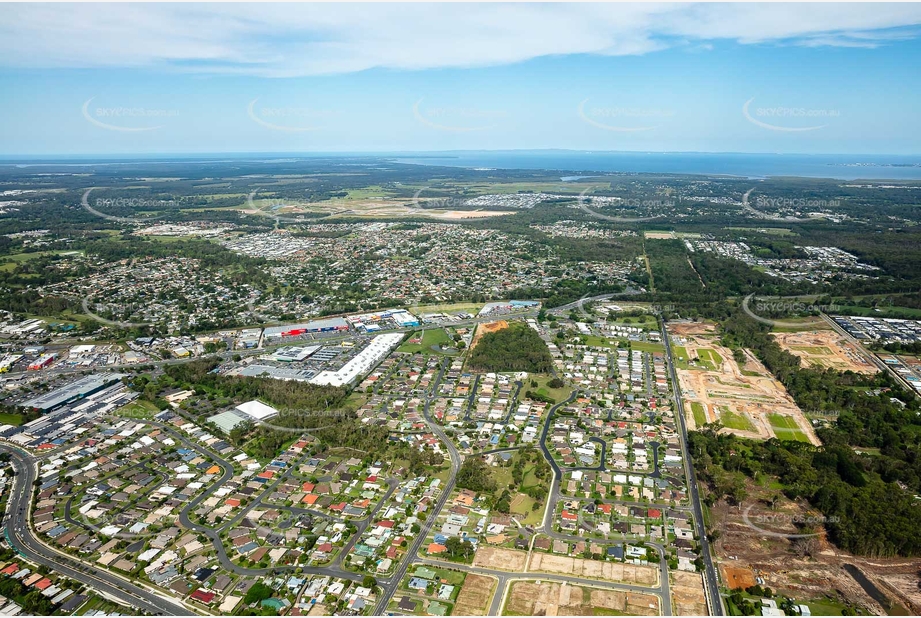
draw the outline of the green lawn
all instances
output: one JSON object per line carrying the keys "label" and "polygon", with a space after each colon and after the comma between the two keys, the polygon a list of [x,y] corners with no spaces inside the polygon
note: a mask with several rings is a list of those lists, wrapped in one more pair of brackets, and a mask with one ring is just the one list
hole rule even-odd
{"label": "green lawn", "polygon": [[22,415],[18,414],[0,413],[0,425],[11,425],[18,426],[22,424],[23,419]]}
{"label": "green lawn", "polygon": [[702,348],[697,350],[697,353],[700,364],[703,365],[709,369],[716,370],[722,365],[723,359],[716,351],[711,349]]}
{"label": "green lawn", "polygon": [[[529,377],[521,393],[522,397],[527,390],[535,390],[538,394],[549,397],[558,403],[569,397],[573,389],[566,385],[560,388],[552,388],[548,386],[549,381],[553,379],[553,376],[542,374],[536,374]],[[530,385],[530,380],[536,380],[539,386],[535,389]]]}
{"label": "green lawn", "polygon": [[159,408],[151,402],[142,399],[138,399],[114,411],[114,415],[133,418],[151,418],[159,412]]}
{"label": "green lawn", "polygon": [[704,407],[701,403],[697,402],[691,402],[691,408],[696,426],[699,428],[707,423],[707,418]]}
{"label": "green lawn", "polygon": [[727,407],[724,406],[719,408],[719,420],[727,428],[745,431],[754,431],[754,428],[748,418],[740,414],[733,412]]}
{"label": "green lawn", "polygon": [[790,417],[775,413],[771,413],[767,416],[778,439],[785,440],[791,440],[805,442],[809,442],[808,438],[798,426],[794,419]]}
{"label": "green lawn", "polygon": [[[398,352],[415,353],[425,351],[431,351],[432,346],[450,344],[452,341],[443,328],[432,328],[419,331],[413,332],[409,339],[398,348]],[[411,343],[408,341],[421,337],[421,343]]]}
{"label": "green lawn", "polygon": [[598,347],[617,348],[617,340],[595,335],[584,335],[585,344],[591,346]]}
{"label": "green lawn", "polygon": [[651,342],[637,342],[631,341],[630,344],[632,350],[642,351],[647,352],[665,352],[664,344]]}

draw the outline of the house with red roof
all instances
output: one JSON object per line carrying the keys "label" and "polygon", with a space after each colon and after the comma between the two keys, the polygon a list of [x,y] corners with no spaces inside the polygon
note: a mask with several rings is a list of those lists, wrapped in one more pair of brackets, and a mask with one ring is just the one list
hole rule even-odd
{"label": "house with red roof", "polygon": [[50,587],[53,581],[47,578],[44,578],[34,584],[34,588],[39,589],[37,590],[43,591]]}
{"label": "house with red roof", "polygon": [[7,575],[12,575],[18,572],[19,568],[18,563],[12,563],[3,569],[0,574]]}
{"label": "house with red roof", "polygon": [[205,604],[211,604],[216,596],[214,592],[201,589],[194,591],[190,596],[190,598]]}

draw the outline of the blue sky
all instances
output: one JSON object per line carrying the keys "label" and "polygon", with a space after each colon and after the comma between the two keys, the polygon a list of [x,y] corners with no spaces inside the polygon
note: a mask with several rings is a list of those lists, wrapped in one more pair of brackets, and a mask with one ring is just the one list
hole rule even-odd
{"label": "blue sky", "polygon": [[0,155],[256,152],[411,151],[554,148],[588,150],[919,154],[921,89],[916,68],[921,64],[921,4],[758,5],[754,4],[586,5],[523,4],[507,5],[20,5],[4,4],[0,14]]}

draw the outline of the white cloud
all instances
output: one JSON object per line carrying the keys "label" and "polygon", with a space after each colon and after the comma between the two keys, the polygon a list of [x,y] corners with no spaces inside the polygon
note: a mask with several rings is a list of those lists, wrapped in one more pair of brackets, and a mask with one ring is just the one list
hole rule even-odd
{"label": "white cloud", "polygon": [[206,73],[235,73],[277,77],[355,72],[377,67],[411,70],[508,64],[542,56],[573,54],[626,55],[646,54],[679,42],[697,42],[702,50],[712,40],[732,40],[743,44],[776,43],[818,46],[878,46],[893,38],[908,36],[902,30],[921,23],[921,4],[894,4],[388,4],[73,4],[3,4],[0,9],[0,65],[19,67],[155,67]]}

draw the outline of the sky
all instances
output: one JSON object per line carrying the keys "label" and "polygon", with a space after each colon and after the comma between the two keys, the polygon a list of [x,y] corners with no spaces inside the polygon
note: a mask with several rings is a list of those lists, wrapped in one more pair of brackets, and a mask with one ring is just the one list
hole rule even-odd
{"label": "sky", "polygon": [[919,154],[921,131],[921,4],[691,4],[80,4],[0,4],[0,155],[372,152],[535,149],[567,149],[596,151]]}

